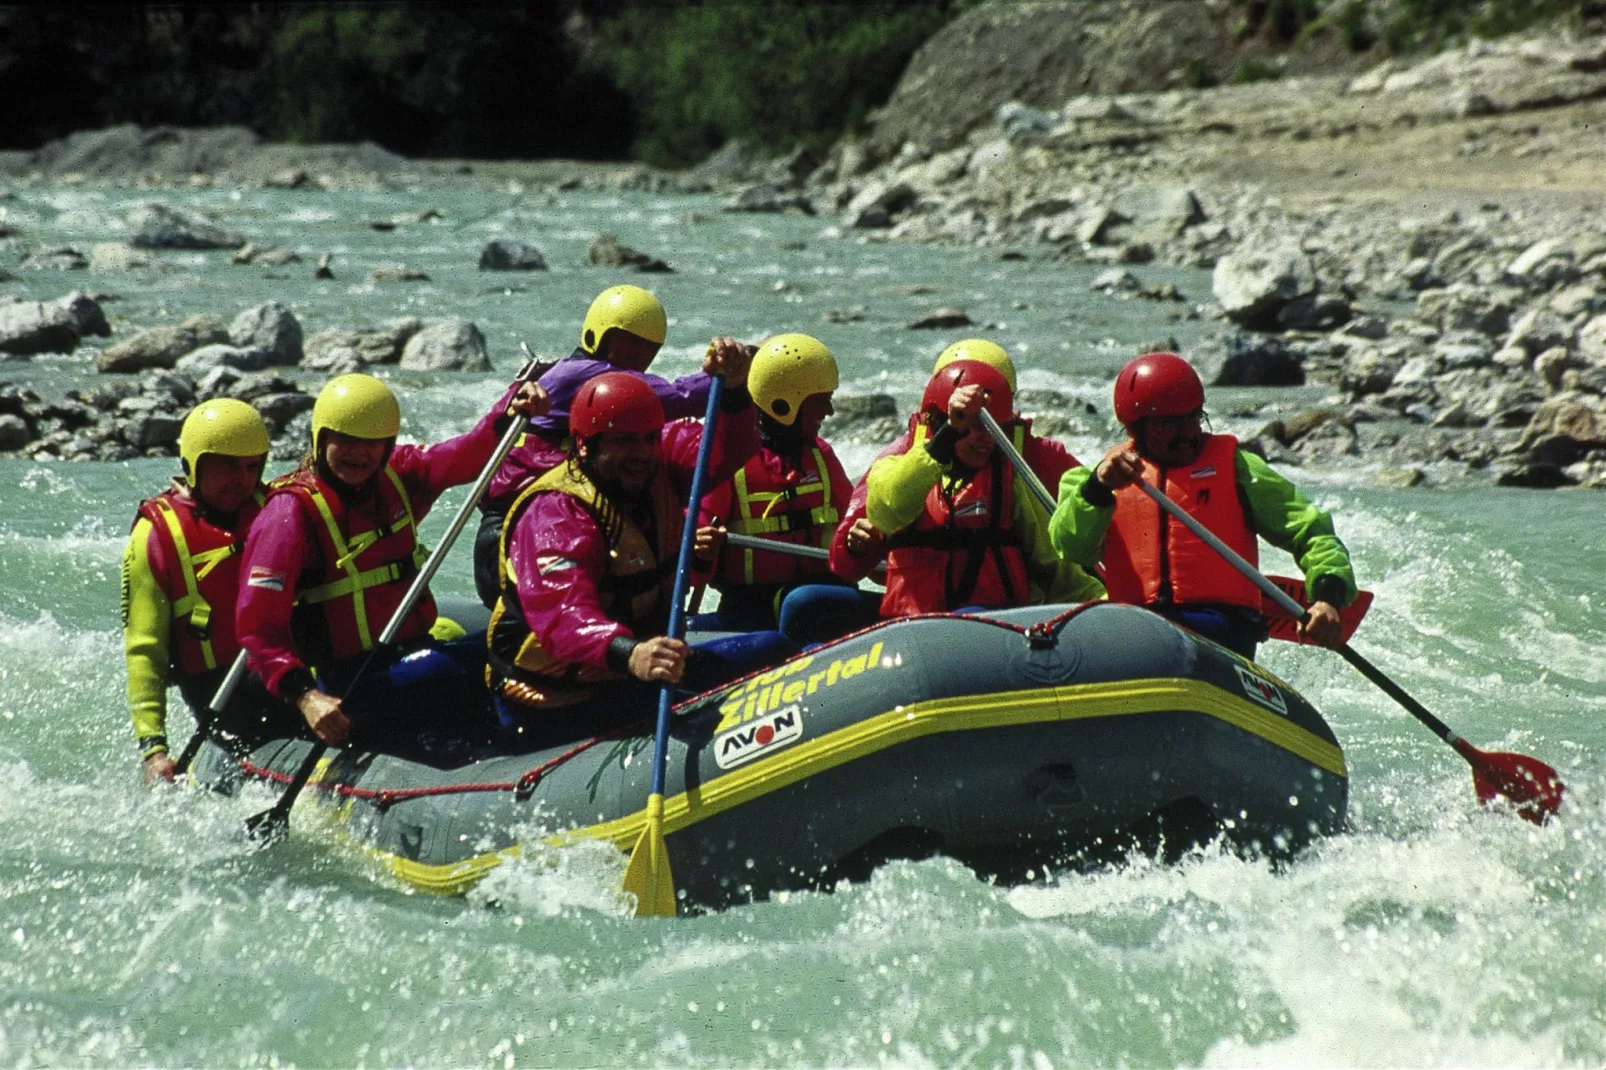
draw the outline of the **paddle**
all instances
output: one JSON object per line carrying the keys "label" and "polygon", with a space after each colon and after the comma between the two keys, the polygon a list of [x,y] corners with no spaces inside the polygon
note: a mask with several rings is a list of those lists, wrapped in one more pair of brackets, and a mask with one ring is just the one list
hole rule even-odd
{"label": "paddle", "polygon": [[[1344,641],[1335,648],[1341,656],[1460,754],[1472,768],[1476,794],[1483,805],[1503,797],[1514,803],[1520,816],[1539,825],[1559,809],[1565,789],[1555,769],[1533,757],[1507,752],[1484,752],[1472,746]],[[1304,619],[1300,606],[1163,493],[1146,483],[1138,484],[1145,494],[1223,557],[1289,615]]]}
{"label": "paddle", "polygon": [[[517,417],[512,422],[442,539],[413,580],[373,647],[368,652],[343,694],[343,700],[349,699],[374,663],[380,652],[389,647],[481,500],[502,462],[524,433],[529,420]],[[266,847],[284,838],[288,831],[290,810],[328,749],[328,745],[320,740],[309,751],[279,800],[273,807],[250,817],[245,824],[246,835]],[[535,370],[533,364],[526,366],[516,381],[524,382]]]}
{"label": "paddle", "polygon": [[[792,543],[727,532],[725,536],[726,545],[739,549],[767,552],[825,562],[829,562],[830,552],[827,548],[810,545]],[[885,573],[885,564],[877,564],[873,572]]]}
{"label": "paddle", "polygon": [[[1303,579],[1268,575],[1267,580],[1287,598],[1280,599],[1266,594],[1262,606],[1262,613],[1269,618],[1269,638],[1298,643],[1310,643],[1299,635],[1297,625],[1309,608]],[[981,412],[982,423],[1023,481],[1050,514],[1056,507],[1056,501],[989,412]],[[1372,592],[1361,590],[1352,604],[1340,612],[1344,641],[1348,641],[1360,624],[1373,600]],[[1289,617],[1283,603],[1290,599],[1298,605],[1298,612]]]}
{"label": "paddle", "polygon": [[[666,683],[661,686],[658,705],[651,787],[646,809],[647,821],[629,859],[622,889],[636,897],[636,916],[675,916],[678,908],[663,827],[663,813],[669,731],[673,701],[673,685]],[[692,479],[669,607],[668,637],[682,639],[685,629],[685,602],[693,561],[696,529],[725,382],[723,374],[716,374],[712,380],[699,448]]]}
{"label": "paddle", "polygon": [[224,709],[246,673],[246,652],[242,649],[237,655],[215,695],[197,719],[197,727],[175,764],[175,776],[184,776],[217,717]]}

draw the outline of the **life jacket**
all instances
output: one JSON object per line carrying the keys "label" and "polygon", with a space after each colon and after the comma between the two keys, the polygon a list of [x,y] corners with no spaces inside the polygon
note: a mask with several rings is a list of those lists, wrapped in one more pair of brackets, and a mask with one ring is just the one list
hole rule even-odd
{"label": "life jacket", "polygon": [[[782,474],[765,465],[763,452],[753,457],[731,478],[733,514],[723,524],[730,532],[828,549],[841,515],[831,502],[831,478],[822,443],[817,439],[804,453],[802,467]],[[788,555],[727,548],[723,556],[722,586],[786,584],[802,577],[824,575],[827,569],[806,567],[807,562]]]}
{"label": "life jacket", "polygon": [[171,606],[172,626],[169,641],[171,663],[183,677],[196,676],[232,662],[240,649],[235,630],[235,608],[244,538],[266,499],[260,486],[249,501],[241,507],[230,526],[220,526],[194,498],[173,488],[141,503],[137,514],[150,522],[157,537],[164,542],[170,567],[168,576],[162,581]]}
{"label": "life jacket", "polygon": [[[292,493],[322,522],[315,525],[322,564],[299,580],[298,626],[317,629],[319,639],[307,643],[309,650],[338,661],[369,651],[403,600],[410,582],[428,559],[428,550],[418,539],[412,501],[400,477],[387,462],[377,483],[371,507],[356,509],[311,471],[299,470],[273,482],[269,495]],[[397,641],[425,635],[437,617],[434,600],[427,590],[394,636]]]}
{"label": "life jacket", "polygon": [[486,680],[492,691],[531,707],[558,708],[582,701],[598,683],[623,677],[604,667],[562,661],[543,648],[520,605],[516,580],[508,565],[508,544],[519,518],[536,495],[554,492],[569,494],[584,505],[608,542],[608,568],[598,586],[601,609],[639,635],[661,633],[671,597],[684,507],[662,469],[648,486],[655,534],[651,540],[638,524],[612,507],[590,478],[568,463],[548,472],[518,495],[505,518],[497,557],[502,590],[489,624]]}
{"label": "life jacket", "polygon": [[[1141,605],[1226,604],[1258,609],[1263,602],[1259,590],[1201,540],[1169,516],[1134,484],[1115,491],[1115,511],[1106,537],[1103,562],[1110,600]],[[1162,470],[1146,459],[1143,463],[1144,480],[1162,491],[1249,563],[1258,566],[1258,542],[1236,480],[1237,439],[1229,434],[1210,434],[1197,461],[1185,468]]]}
{"label": "life jacket", "polygon": [[[1014,477],[1000,453],[994,450],[986,467],[963,482],[945,477],[928,491],[923,513],[914,523],[890,537],[886,591],[880,608],[884,617],[948,611],[970,605],[993,608],[1026,605],[1031,589],[1024,556],[1013,528]],[[923,448],[924,434],[917,434],[911,448]]]}

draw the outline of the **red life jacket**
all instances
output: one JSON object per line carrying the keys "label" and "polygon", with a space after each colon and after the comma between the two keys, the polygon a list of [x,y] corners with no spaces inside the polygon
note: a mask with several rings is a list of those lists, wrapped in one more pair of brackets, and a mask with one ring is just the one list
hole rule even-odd
{"label": "red life jacket", "polygon": [[[1218,603],[1259,609],[1263,599],[1258,589],[1201,540],[1171,518],[1134,485],[1115,490],[1115,512],[1106,537],[1103,557],[1104,579],[1111,600],[1138,605]],[[1198,459],[1187,468],[1162,470],[1145,459],[1144,480],[1158,488],[1251,564],[1258,565],[1258,542],[1236,482],[1237,439],[1230,435],[1210,434]]]}
{"label": "red life jacket", "polygon": [[[731,479],[731,514],[724,525],[730,532],[829,549],[840,515],[832,500],[831,470],[825,458],[830,448],[817,438],[803,454],[803,467],[782,473],[764,462],[776,456],[765,449],[751,458]],[[741,586],[780,584],[829,575],[828,566],[787,555],[729,548],[724,551],[721,585]]]}
{"label": "red life jacket", "polygon": [[169,643],[172,664],[182,676],[194,676],[232,662],[240,649],[235,632],[235,606],[244,538],[265,499],[260,487],[226,527],[218,524],[190,495],[173,488],[141,503],[137,513],[151,523],[156,537],[163,542],[169,575],[160,579],[171,606],[172,625]]}
{"label": "red life jacket", "polygon": [[[970,605],[994,608],[1025,605],[1031,594],[1024,556],[1013,528],[1014,479],[1000,453],[994,450],[986,467],[962,483],[943,478],[929,490],[921,517],[889,539],[887,587],[881,606],[881,616],[891,617],[952,610]],[[913,448],[923,448],[918,436]]]}
{"label": "red life jacket", "polygon": [[[301,469],[272,483],[270,494],[295,494],[314,521],[320,552],[320,565],[297,582],[302,614],[317,614],[325,625],[328,656],[339,661],[370,650],[402,600],[411,581],[428,558],[428,551],[417,539],[415,518],[409,496],[399,475],[386,463],[374,495],[357,509],[313,472]],[[433,597],[426,591],[396,635],[398,642],[426,634],[437,616]]]}

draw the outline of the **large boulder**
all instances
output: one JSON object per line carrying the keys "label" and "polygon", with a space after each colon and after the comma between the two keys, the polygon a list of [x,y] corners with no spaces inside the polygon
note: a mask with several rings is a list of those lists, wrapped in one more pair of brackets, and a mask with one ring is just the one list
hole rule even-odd
{"label": "large boulder", "polygon": [[179,209],[161,202],[151,201],[136,208],[129,219],[133,245],[143,247],[200,249],[237,248],[246,242],[242,235],[201,214]]}
{"label": "large boulder", "polygon": [[1196,346],[1192,358],[1204,382],[1218,386],[1275,386],[1302,385],[1305,381],[1305,372],[1300,356],[1275,337],[1241,334]]}
{"label": "large boulder", "polygon": [[105,373],[133,373],[155,368],[173,368],[181,357],[203,346],[228,342],[229,336],[218,317],[202,314],[189,317],[179,324],[152,328],[103,350],[98,357],[98,371]]}
{"label": "large boulder", "polygon": [[227,367],[244,372],[258,371],[268,366],[268,352],[262,349],[247,349],[223,343],[217,343],[201,347],[180,358],[175,365],[175,370],[193,376],[199,376],[216,367]]}
{"label": "large boulder", "polygon": [[0,300],[0,353],[18,355],[45,353],[72,353],[85,335],[108,336],[111,332],[100,305],[92,298],[79,291],[54,300],[42,302],[16,299]]}
{"label": "large boulder", "polygon": [[487,354],[484,336],[473,322],[465,320],[449,320],[425,326],[411,337],[405,345],[400,362],[401,369],[417,371],[466,371],[481,372],[494,370]]}
{"label": "large boulder", "polygon": [[642,272],[673,272],[672,268],[664,261],[640,252],[619,242],[613,234],[603,233],[592,240],[587,249],[587,260],[590,265],[610,268],[629,267]]}
{"label": "large boulder", "polygon": [[276,301],[271,301],[240,312],[228,327],[229,343],[240,348],[266,351],[268,363],[274,365],[295,365],[301,361],[303,354],[303,331],[296,317],[283,305]]}
{"label": "large boulder", "polygon": [[343,329],[329,329],[315,333],[306,339],[302,367],[337,375],[361,370],[364,366],[374,364],[393,364],[400,361],[406,342],[424,326],[422,319],[410,317],[396,320],[379,329],[358,331]]}
{"label": "large boulder", "polygon": [[1292,302],[1314,294],[1319,289],[1311,259],[1292,241],[1282,241],[1269,245],[1247,246],[1230,253],[1218,261],[1212,277],[1212,290],[1230,320],[1250,328],[1274,326],[1279,312]]}

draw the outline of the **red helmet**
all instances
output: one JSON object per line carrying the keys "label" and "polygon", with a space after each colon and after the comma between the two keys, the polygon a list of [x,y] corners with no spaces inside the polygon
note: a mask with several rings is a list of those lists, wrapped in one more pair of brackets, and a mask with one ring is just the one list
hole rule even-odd
{"label": "red helmet", "polygon": [[1114,387],[1114,409],[1120,424],[1128,426],[1147,416],[1181,416],[1201,410],[1205,403],[1203,385],[1193,366],[1176,353],[1156,352],[1142,355],[1129,362],[1118,375]]}
{"label": "red helmet", "polygon": [[1013,420],[1013,397],[1007,379],[997,368],[977,360],[959,360],[947,364],[931,377],[922,396],[920,408],[921,413],[936,412],[946,417],[950,397],[961,386],[980,385],[986,394],[985,409],[1002,425],[1006,425]]}
{"label": "red helmet", "polygon": [[643,378],[630,372],[617,371],[600,374],[586,381],[581,387],[571,407],[570,416],[570,434],[577,439],[584,439],[606,432],[637,433],[661,430],[666,421],[661,402]]}

